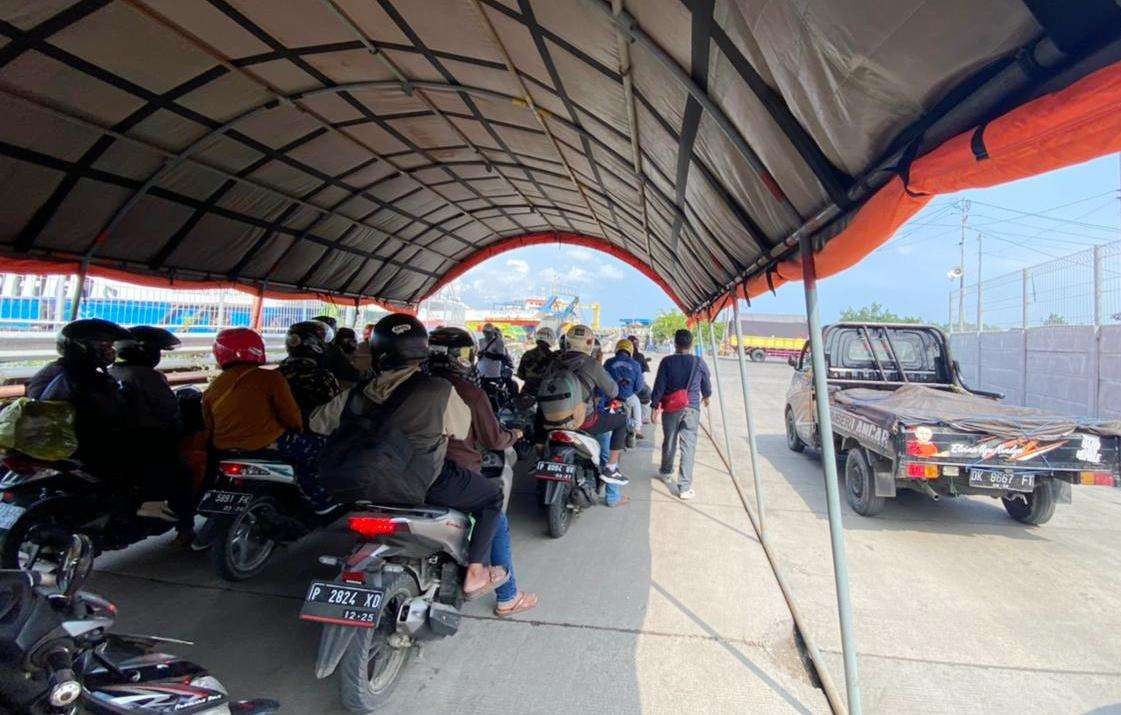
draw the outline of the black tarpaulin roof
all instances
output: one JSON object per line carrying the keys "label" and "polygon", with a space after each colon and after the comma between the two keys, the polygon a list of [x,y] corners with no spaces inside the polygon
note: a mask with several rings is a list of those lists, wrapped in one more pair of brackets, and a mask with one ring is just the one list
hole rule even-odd
{"label": "black tarpaulin roof", "polygon": [[413,305],[447,278],[502,247],[574,237],[625,258],[659,281],[686,309],[700,308],[793,250],[800,229],[825,240],[841,231],[857,206],[910,161],[964,128],[1023,103],[1049,87],[1064,86],[1110,61],[1120,13],[1113,0],[942,0],[741,0],[79,0],[0,1],[0,177],[0,252],[12,267],[64,260],[161,279],[232,281],[276,291],[319,292]]}

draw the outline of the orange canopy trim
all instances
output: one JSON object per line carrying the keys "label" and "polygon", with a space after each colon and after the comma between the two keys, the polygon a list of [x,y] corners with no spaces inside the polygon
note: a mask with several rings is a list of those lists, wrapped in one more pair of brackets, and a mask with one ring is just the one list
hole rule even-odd
{"label": "orange canopy trim", "polygon": [[[190,290],[233,289],[250,295],[279,300],[315,300],[332,304],[350,306],[376,306],[392,312],[404,312],[415,315],[415,307],[392,306],[371,298],[354,299],[321,292],[306,292],[300,293],[288,291],[262,290],[234,281],[189,279],[140,274],[90,263],[86,275],[109,279],[139,286]],[[74,275],[80,273],[81,262],[76,260],[30,259],[0,256],[0,272],[41,275]]]}
{"label": "orange canopy trim", "polygon": [[[1121,151],[1121,63],[1116,63],[1089,75],[1059,91],[1035,99],[979,128],[963,132],[916,160],[911,167],[909,184],[905,186],[900,176],[892,179],[856,212],[850,224],[816,254],[816,268],[819,279],[850,268],[889,239],[907,221],[936,196],[973,188],[984,188],[1041,174]],[[771,290],[765,275],[757,275],[713,304],[711,310],[715,312],[729,305],[732,297],[756,297]],[[771,282],[775,287],[802,277],[801,262],[793,257],[776,265]],[[976,156],[973,147],[978,130],[987,156]]]}
{"label": "orange canopy trim", "polygon": [[581,246],[608,254],[626,263],[640,272],[659,286],[686,315],[690,312],[685,303],[675,292],[666,279],[633,254],[618,246],[598,237],[566,232],[540,232],[506,238],[490,245],[470,255],[446,273],[420,300],[426,299],[468,271],[489,259],[518,248],[552,243]]}

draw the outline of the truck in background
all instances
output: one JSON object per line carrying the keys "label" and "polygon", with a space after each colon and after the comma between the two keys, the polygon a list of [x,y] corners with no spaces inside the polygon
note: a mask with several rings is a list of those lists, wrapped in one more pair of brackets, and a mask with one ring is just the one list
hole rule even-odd
{"label": "truck in background", "polygon": [[[745,353],[753,362],[762,362],[769,358],[778,358],[785,361],[800,354],[808,336],[808,328],[804,317],[796,315],[770,314],[754,314],[741,319],[741,331],[743,336]],[[725,334],[725,341],[728,351],[732,352],[739,346],[733,325],[730,321]]]}

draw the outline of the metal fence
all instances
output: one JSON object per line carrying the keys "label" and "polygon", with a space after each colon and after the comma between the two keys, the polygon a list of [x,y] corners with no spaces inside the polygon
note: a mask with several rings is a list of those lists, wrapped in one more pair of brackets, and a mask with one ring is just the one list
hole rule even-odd
{"label": "metal fence", "polygon": [[[162,327],[179,334],[212,334],[225,327],[249,326],[252,319],[253,297],[233,289],[203,290],[187,290],[144,287],[100,278],[90,278],[85,281],[78,318],[102,318],[127,326],[143,324]],[[76,280],[74,276],[43,276],[19,274],[0,274],[0,331],[10,335],[52,334],[69,321]],[[265,299],[262,310],[261,330],[267,334],[283,333],[292,323],[319,315],[329,315],[336,318],[340,325],[364,324],[384,312],[376,309],[345,307],[314,300],[281,300]]]}
{"label": "metal fence", "polygon": [[1100,325],[1121,323],[1121,241],[1101,245],[1015,272],[1002,275],[949,292],[948,319],[950,332],[980,332],[1053,325]]}

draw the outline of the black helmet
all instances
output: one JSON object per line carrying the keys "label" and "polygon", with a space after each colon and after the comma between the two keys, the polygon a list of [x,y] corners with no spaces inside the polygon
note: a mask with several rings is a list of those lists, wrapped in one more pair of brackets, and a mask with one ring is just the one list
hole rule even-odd
{"label": "black helmet", "polygon": [[80,319],[72,322],[63,327],[56,339],[56,349],[62,358],[70,363],[84,364],[90,367],[106,367],[114,361],[116,354],[113,345],[115,341],[127,339],[131,336],[127,330],[113,322],[101,319]]}
{"label": "black helmet", "polygon": [[351,355],[356,351],[358,343],[358,339],[354,329],[343,327],[337,330],[334,340],[334,342],[344,354]]}
{"label": "black helmet", "polygon": [[149,326],[136,326],[128,329],[129,337],[116,341],[115,346],[119,358],[124,362],[129,364],[155,367],[160,362],[161,351],[173,349],[181,343],[180,339],[165,329]]}
{"label": "black helmet", "polygon": [[332,336],[332,331],[328,325],[318,320],[310,320],[296,323],[289,327],[285,339],[285,346],[289,356],[297,358],[306,358],[318,361],[322,359],[325,353],[327,344]]}
{"label": "black helmet", "polygon": [[379,357],[383,368],[399,367],[406,363],[424,360],[428,355],[428,333],[423,324],[413,316],[402,313],[393,313],[384,317],[376,323],[371,336],[370,345],[372,355]]}
{"label": "black helmet", "polygon": [[323,323],[329,327],[333,333],[338,329],[337,321],[335,318],[327,315],[320,315],[312,318],[311,320]]}
{"label": "black helmet", "polygon": [[472,335],[464,329],[455,327],[439,327],[430,334],[428,339],[430,360],[453,367],[458,367],[464,369],[468,368],[474,363],[476,344]]}

